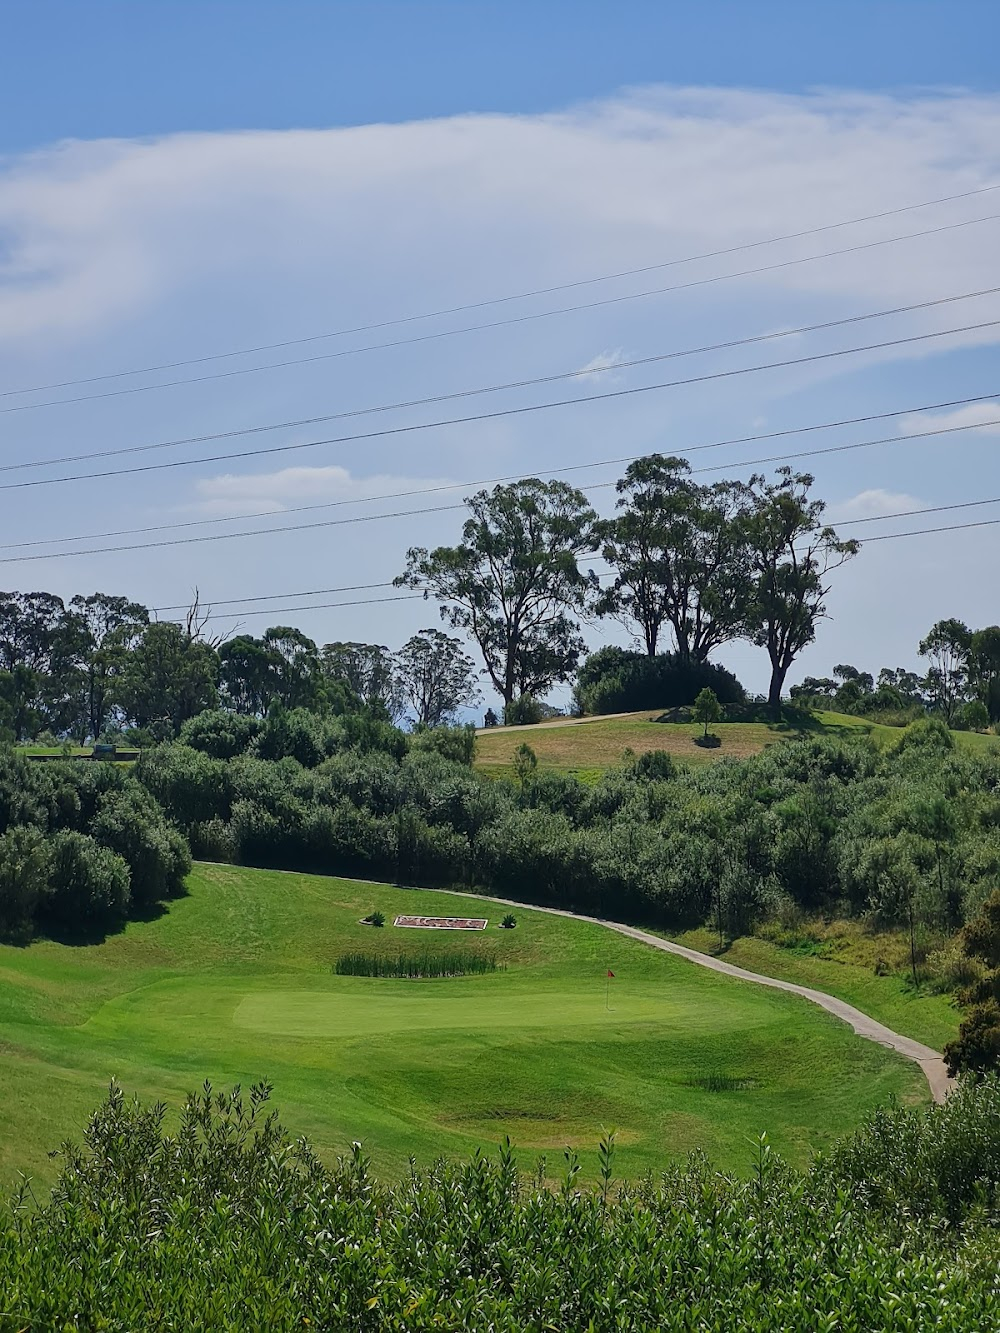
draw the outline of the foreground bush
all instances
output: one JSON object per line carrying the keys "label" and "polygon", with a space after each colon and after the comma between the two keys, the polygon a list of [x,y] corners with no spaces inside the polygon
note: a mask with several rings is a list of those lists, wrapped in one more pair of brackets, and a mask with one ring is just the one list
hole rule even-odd
{"label": "foreground bush", "polygon": [[[599,1187],[580,1188],[576,1158],[568,1152],[559,1188],[520,1173],[509,1146],[464,1164],[439,1164],[394,1186],[373,1181],[360,1146],[329,1170],[302,1141],[292,1142],[265,1108],[268,1088],[213,1098],[209,1088],[189,1100],[176,1135],[164,1133],[165,1108],[131,1105],[115,1087],[88,1127],[82,1149],[70,1149],[50,1202],[29,1212],[21,1198],[0,1224],[0,1328],[11,1329],[186,1330],[190,1329],[459,1330],[748,1330],[983,1330],[996,1327],[996,1239],[1000,1093],[992,1083],[960,1089],[943,1109],[887,1112],[805,1176],[782,1166],[761,1139],[747,1181],[720,1176],[699,1156],[655,1181],[615,1185],[612,1140],[601,1145]],[[916,1162],[930,1174],[931,1187],[909,1194]]]}

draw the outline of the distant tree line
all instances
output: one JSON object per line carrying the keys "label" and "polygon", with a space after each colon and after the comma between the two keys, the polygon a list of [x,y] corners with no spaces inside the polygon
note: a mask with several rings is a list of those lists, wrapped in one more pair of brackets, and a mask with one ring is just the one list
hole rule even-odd
{"label": "distant tree line", "polygon": [[[774,476],[700,484],[682,458],[654,454],[632,462],[618,484],[616,513],[602,520],[581,492],[564,482],[530,478],[478,492],[466,501],[469,512],[458,545],[408,551],[406,569],[394,582],[437,599],[444,624],[475,644],[483,666],[478,669],[457,636],[430,627],[393,652],[382,645],[346,642],[319,645],[291,625],[223,639],[209,633],[210,611],[196,601],[182,622],[160,621],[140,603],[101,593],[64,600],[48,592],[0,593],[0,732],[20,741],[45,736],[80,740],[123,734],[139,745],[175,738],[185,723],[206,709],[262,718],[275,706],[337,716],[362,707],[393,723],[407,716],[416,727],[444,726],[480,700],[479,679],[484,676],[503,701],[504,722],[534,722],[546,714],[543,696],[556,684],[574,682],[574,705],[587,713],[687,706],[707,687],[725,704],[738,705],[745,699],[739,682],[709,656],[737,638],[765,648],[771,666],[767,705],[778,713],[788,671],[815,637],[833,572],[860,549],[824,522],[825,503],[812,495],[813,477],[782,467]],[[864,712],[903,723],[930,709],[952,724],[977,726],[1000,720],[1000,626],[974,631],[954,619],[936,624],[919,648],[930,664],[925,677],[899,668],[872,677],[848,664],[836,668],[833,678],[808,678],[791,693],[800,702]],[[587,658],[582,626],[595,617],[611,617],[629,630],[637,649],[603,648]],[[587,562],[599,554],[611,572],[599,578]]]}
{"label": "distant tree line", "polygon": [[202,858],[443,886],[466,885],[509,896],[673,928],[709,923],[725,937],[745,933],[766,917],[797,912],[841,913],[904,929],[912,937],[915,957],[931,935],[955,931],[1000,881],[1000,756],[959,753],[942,722],[928,718],[906,728],[892,751],[881,752],[866,741],[806,740],[775,745],[754,758],[680,772],[665,752],[645,754],[591,786],[525,761],[513,781],[486,781],[471,768],[474,735],[468,728],[442,729],[407,737],[389,725],[294,711],[233,731],[231,714],[207,714],[186,725],[179,742],[146,752],[136,768],[139,780]]}
{"label": "distant tree line", "polygon": [[297,628],[276,625],[257,637],[242,633],[222,642],[207,635],[208,610],[195,604],[183,623],[155,620],[147,608],[123,597],[100,594],[74,597],[67,603],[51,593],[0,593],[0,734],[16,741],[36,739],[41,733],[83,741],[126,734],[139,745],[175,738],[185,723],[206,710],[222,708],[245,717],[263,717],[273,707],[337,714],[364,709],[388,721],[398,721],[407,712],[416,726],[439,726],[479,699],[474,665],[458,640],[433,627],[414,635],[396,654],[379,645],[336,641],[319,647]]}
{"label": "distant tree line", "polygon": [[990,626],[975,632],[956,618],[938,621],[919,645],[919,654],[930,662],[925,675],[902,668],[883,668],[876,678],[847,663],[835,666],[831,677],[807,677],[789,690],[796,703],[831,708],[837,711],[866,715],[892,723],[904,723],[931,711],[953,728],[983,730],[1000,721],[1000,626]]}

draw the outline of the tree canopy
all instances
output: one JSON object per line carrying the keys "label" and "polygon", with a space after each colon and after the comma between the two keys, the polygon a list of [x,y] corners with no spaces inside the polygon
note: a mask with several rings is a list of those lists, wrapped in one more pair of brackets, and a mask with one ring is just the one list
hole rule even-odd
{"label": "tree canopy", "polygon": [[574,616],[585,612],[597,587],[596,577],[579,569],[579,556],[594,549],[597,516],[582,493],[564,482],[527,479],[479,492],[466,501],[470,514],[463,527],[461,544],[453,547],[413,548],[407,553],[407,570],[395,580],[397,585],[418,589],[440,601],[442,619],[472,636],[482,654],[486,673],[506,705],[520,694],[543,695],[556,683],[569,679],[585,646]]}

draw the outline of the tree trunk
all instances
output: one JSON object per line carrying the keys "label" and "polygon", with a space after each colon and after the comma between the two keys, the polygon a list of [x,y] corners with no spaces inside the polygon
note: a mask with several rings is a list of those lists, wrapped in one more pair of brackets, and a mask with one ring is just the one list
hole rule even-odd
{"label": "tree trunk", "polygon": [[913,902],[912,897],[907,902],[909,927],[911,960],[911,968],[914,985],[917,986],[917,975],[915,953],[915,938],[914,925]]}
{"label": "tree trunk", "polygon": [[719,950],[722,951],[724,946],[722,911],[722,906],[721,883],[717,889],[716,901],[717,907],[717,923],[719,938]]}
{"label": "tree trunk", "polygon": [[777,722],[781,717],[781,697],[785,679],[787,674],[788,666],[782,666],[772,662],[772,671],[768,696],[768,705],[773,717]]}

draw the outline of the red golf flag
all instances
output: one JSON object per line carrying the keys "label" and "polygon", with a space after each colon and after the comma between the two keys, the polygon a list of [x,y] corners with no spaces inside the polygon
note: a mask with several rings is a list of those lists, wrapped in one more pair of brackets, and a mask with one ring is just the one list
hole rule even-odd
{"label": "red golf flag", "polygon": [[612,970],[608,969],[607,973],[607,977],[610,978],[614,978],[615,974]]}

